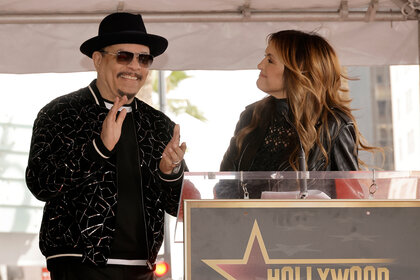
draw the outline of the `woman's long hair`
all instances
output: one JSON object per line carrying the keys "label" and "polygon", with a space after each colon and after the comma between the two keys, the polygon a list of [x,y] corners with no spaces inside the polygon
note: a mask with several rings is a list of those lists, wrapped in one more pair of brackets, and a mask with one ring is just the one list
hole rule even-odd
{"label": "woman's long hair", "polygon": [[[294,30],[286,30],[268,35],[268,42],[273,44],[284,66],[283,81],[283,88],[287,96],[289,107],[293,115],[293,121],[307,159],[310,151],[316,144],[321,151],[328,165],[329,159],[328,154],[320,140],[326,135],[327,147],[331,147],[331,137],[328,127],[328,115],[332,114],[338,120],[333,110],[339,110],[349,117],[353,121],[356,132],[356,142],[355,149],[372,151],[377,148],[368,146],[358,129],[357,124],[349,106],[351,99],[344,95],[349,91],[342,87],[342,79],[348,79],[342,72],[336,53],[329,43],[322,37],[314,33],[306,33]],[[274,97],[267,97],[258,102],[253,114],[251,123],[240,131],[237,137],[236,142],[240,153],[246,136],[263,123],[268,121],[274,113],[275,108],[271,104]],[[290,155],[289,162],[294,170],[298,170],[298,147]],[[359,158],[359,165],[366,165]]]}

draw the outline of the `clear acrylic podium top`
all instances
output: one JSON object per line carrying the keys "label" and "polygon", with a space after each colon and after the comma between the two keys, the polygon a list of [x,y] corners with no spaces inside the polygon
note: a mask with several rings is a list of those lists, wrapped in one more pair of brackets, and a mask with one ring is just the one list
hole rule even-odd
{"label": "clear acrylic podium top", "polygon": [[371,171],[320,171],[298,172],[291,171],[277,172],[260,171],[256,172],[185,172],[183,187],[175,232],[175,242],[183,242],[183,212],[184,200],[191,199],[198,200],[235,199],[267,199],[271,200],[328,199],[335,199],[400,200],[415,200],[420,199],[420,171]]}

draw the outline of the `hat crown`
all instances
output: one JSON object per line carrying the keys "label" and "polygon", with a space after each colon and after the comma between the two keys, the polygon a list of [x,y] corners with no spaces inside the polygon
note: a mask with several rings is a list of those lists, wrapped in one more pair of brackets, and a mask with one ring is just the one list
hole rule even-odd
{"label": "hat crown", "polygon": [[99,25],[98,35],[85,41],[80,47],[80,51],[87,56],[92,58],[93,53],[107,46],[118,44],[138,44],[148,46],[150,50],[150,54],[155,57],[163,53],[166,49],[168,45],[168,41],[163,37],[153,34],[147,33],[141,14],[134,14],[122,12],[120,13],[114,13],[107,16],[103,19]]}
{"label": "hat crown", "polygon": [[103,35],[112,33],[131,32],[136,32],[147,33],[145,26],[143,22],[141,14],[134,15],[136,14],[124,13],[115,13],[110,15],[109,15],[103,19],[99,26],[98,35]]}

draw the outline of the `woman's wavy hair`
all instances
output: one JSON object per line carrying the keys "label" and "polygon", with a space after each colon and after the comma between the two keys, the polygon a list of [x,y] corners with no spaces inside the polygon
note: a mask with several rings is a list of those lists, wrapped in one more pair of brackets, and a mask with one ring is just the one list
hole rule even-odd
{"label": "woman's wavy hair", "polygon": [[[315,33],[309,33],[293,30],[286,30],[270,34],[267,42],[273,44],[284,66],[283,85],[293,117],[293,121],[304,150],[307,160],[310,151],[314,145],[318,146],[328,164],[329,160],[328,153],[320,141],[326,135],[327,147],[331,147],[331,137],[328,127],[328,115],[331,114],[339,121],[333,110],[339,110],[349,117],[353,121],[356,132],[356,142],[355,149],[372,151],[378,148],[368,146],[360,132],[349,105],[352,100],[345,95],[349,91],[342,86],[342,80],[350,80],[342,72],[336,53],[329,43],[322,37]],[[261,124],[270,120],[274,113],[273,97],[268,96],[257,103],[250,124],[242,129],[237,136],[236,143],[240,154],[244,140],[248,134],[254,130]],[[298,146],[290,156],[289,162],[294,170],[298,170]],[[359,165],[366,166],[364,162],[359,159]]]}

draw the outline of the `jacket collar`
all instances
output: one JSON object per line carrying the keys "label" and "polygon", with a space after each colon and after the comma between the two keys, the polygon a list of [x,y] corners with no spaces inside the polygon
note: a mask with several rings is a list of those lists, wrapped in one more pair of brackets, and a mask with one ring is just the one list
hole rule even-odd
{"label": "jacket collar", "polygon": [[[95,101],[95,104],[99,105],[99,106],[104,108],[106,107],[105,102],[99,91],[99,90],[96,85],[96,83],[97,79],[94,79],[89,85],[88,87],[90,92],[92,95]],[[132,101],[133,107],[132,105],[133,111],[136,110],[137,110],[138,106],[137,102],[137,98],[134,98],[133,103]]]}

